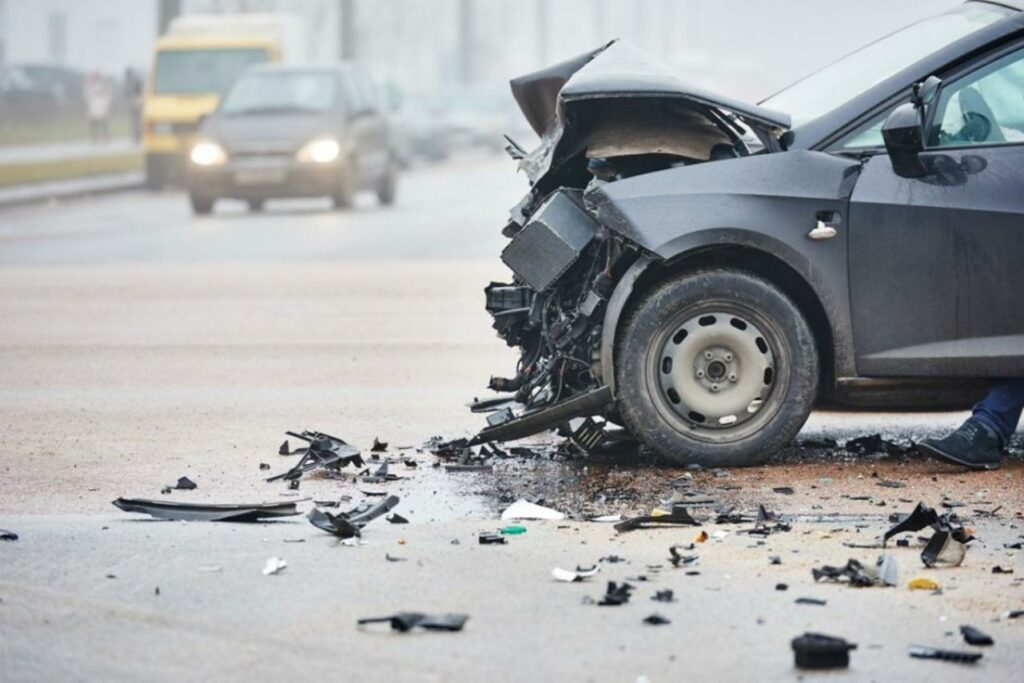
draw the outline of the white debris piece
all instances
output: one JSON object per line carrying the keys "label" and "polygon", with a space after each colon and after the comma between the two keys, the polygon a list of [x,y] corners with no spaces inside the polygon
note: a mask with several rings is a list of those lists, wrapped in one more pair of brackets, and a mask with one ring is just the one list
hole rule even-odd
{"label": "white debris piece", "polygon": [[287,567],[287,562],[283,559],[275,556],[268,559],[263,570],[263,575],[270,575],[279,573]]}
{"label": "white debris piece", "polygon": [[579,567],[574,571],[562,569],[557,567],[553,569],[551,573],[553,578],[558,581],[565,582],[580,582],[597,574],[599,567],[595,566],[586,568]]}
{"label": "white debris piece", "polygon": [[564,513],[520,499],[507,508],[501,515],[501,520],[563,520],[567,517]]}

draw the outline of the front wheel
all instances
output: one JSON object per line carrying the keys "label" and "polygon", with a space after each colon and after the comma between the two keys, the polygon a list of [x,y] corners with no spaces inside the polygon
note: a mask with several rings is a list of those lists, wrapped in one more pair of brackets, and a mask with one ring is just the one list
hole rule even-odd
{"label": "front wheel", "polygon": [[806,320],[791,300],[770,282],[739,270],[717,269],[691,273],[656,286],[637,303],[623,326],[616,350],[616,391],[619,411],[631,432],[666,459],[678,464],[699,464],[707,466],[747,466],[764,462],[776,451],[791,442],[805,422],[817,397],[819,362],[814,339]]}
{"label": "front wheel", "polygon": [[211,213],[215,202],[215,198],[209,197],[192,191],[189,196],[192,209],[195,215],[206,215]]}

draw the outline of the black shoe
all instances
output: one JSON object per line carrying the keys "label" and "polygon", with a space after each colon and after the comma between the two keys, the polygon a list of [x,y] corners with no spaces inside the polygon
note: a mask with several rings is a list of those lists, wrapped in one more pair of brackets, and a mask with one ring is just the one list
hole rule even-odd
{"label": "black shoe", "polygon": [[918,445],[918,449],[925,454],[949,463],[977,470],[993,470],[1000,466],[1002,455],[1001,440],[996,432],[976,419],[970,418],[954,432],[942,439],[925,439]]}

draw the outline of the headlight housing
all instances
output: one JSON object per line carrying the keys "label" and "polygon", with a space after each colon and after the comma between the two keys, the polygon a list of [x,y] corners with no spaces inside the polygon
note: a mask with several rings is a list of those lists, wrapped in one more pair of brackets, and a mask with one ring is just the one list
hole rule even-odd
{"label": "headlight housing", "polygon": [[298,161],[312,163],[330,163],[337,160],[341,152],[341,148],[339,142],[333,138],[319,138],[309,142],[302,147],[297,154]]}
{"label": "headlight housing", "polygon": [[206,167],[220,165],[226,162],[227,158],[227,154],[221,145],[211,141],[198,141],[191,149],[189,157],[191,162],[196,165]]}

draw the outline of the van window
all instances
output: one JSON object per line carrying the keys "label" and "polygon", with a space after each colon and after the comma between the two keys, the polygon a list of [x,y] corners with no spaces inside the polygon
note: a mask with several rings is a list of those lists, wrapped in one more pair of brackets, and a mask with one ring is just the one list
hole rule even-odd
{"label": "van window", "polygon": [[157,94],[187,95],[220,94],[226,91],[246,68],[254,64],[266,62],[268,58],[267,51],[261,48],[240,48],[236,49],[162,50],[157,53],[152,90]]}

